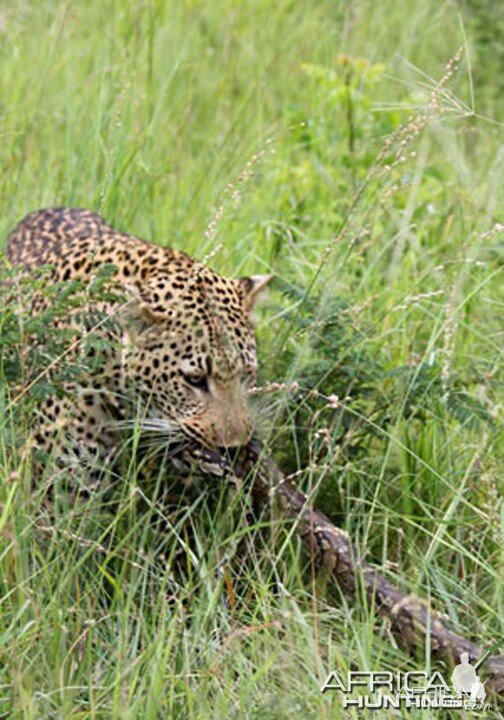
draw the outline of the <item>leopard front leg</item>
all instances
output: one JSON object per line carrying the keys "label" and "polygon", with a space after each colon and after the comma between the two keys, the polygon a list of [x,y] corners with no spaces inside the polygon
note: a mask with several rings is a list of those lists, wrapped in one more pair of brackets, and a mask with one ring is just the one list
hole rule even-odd
{"label": "leopard front leg", "polygon": [[55,480],[64,476],[72,492],[84,491],[88,493],[99,486],[115,458],[120,440],[114,431],[110,413],[111,401],[102,391],[91,388],[84,388],[71,384],[66,384],[63,389],[64,393],[61,397],[50,396],[41,401],[36,410],[36,425],[33,435],[33,442],[35,453],[35,473],[38,478],[43,477],[51,486]]}

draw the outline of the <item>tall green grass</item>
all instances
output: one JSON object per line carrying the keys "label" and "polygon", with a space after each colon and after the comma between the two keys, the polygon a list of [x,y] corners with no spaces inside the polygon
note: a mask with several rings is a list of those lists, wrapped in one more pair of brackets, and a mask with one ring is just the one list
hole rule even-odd
{"label": "tall green grass", "polygon": [[[257,394],[258,425],[270,449],[387,576],[431,601],[459,631],[484,644],[502,640],[502,508],[497,474],[503,460],[502,411],[502,195],[503,141],[496,66],[503,21],[484,4],[419,2],[236,2],[20,2],[0,4],[1,238],[28,211],[51,204],[93,207],[119,228],[205,258],[224,275],[272,271],[279,279],[258,319],[262,382],[283,385]],[[246,487],[238,491],[211,480],[185,488],[163,465],[147,489],[137,482],[135,463],[115,484],[116,497],[100,492],[74,509],[62,502],[51,517],[43,507],[43,493],[55,470],[34,487],[26,458],[12,438],[12,423],[5,423],[0,445],[0,714],[22,718],[346,718],[336,697],[320,696],[319,687],[329,670],[430,668],[430,658],[408,658],[397,646],[372,608],[351,606],[312,575],[290,529],[254,515]],[[9,390],[1,383],[5,408]]]}

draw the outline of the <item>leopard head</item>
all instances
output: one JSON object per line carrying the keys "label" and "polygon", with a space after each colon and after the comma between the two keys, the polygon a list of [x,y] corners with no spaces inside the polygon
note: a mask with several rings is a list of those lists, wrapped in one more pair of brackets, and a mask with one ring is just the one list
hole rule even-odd
{"label": "leopard head", "polygon": [[123,373],[127,387],[145,410],[146,426],[171,434],[175,431],[210,447],[232,447],[242,445],[251,438],[253,423],[246,399],[246,389],[256,382],[257,352],[252,307],[273,276],[256,276],[238,279],[230,279],[218,275],[203,265],[198,266],[188,258],[165,270],[157,271],[138,287],[139,298],[133,324],[135,329],[130,333],[126,351],[123,356]]}

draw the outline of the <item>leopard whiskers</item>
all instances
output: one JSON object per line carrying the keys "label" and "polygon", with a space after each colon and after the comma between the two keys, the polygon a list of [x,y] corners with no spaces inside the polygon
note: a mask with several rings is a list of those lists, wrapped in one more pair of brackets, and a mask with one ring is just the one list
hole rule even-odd
{"label": "leopard whiskers", "polygon": [[123,420],[114,421],[109,424],[110,429],[123,430],[138,430],[143,433],[149,433],[157,435],[169,435],[171,436],[182,435],[179,423],[161,418],[135,418]]}

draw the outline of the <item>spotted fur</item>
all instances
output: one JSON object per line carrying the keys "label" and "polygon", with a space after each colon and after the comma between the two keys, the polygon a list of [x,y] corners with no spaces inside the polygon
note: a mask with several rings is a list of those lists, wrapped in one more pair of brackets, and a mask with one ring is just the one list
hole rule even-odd
{"label": "spotted fur", "polygon": [[114,264],[113,284],[122,291],[124,303],[111,301],[104,308],[119,317],[120,337],[117,347],[102,373],[83,384],[68,386],[64,399],[48,398],[38,410],[41,418],[36,439],[41,447],[54,448],[56,437],[68,436],[77,456],[91,462],[100,462],[114,454],[117,448],[117,429],[131,425],[140,414],[144,427],[162,438],[178,433],[211,447],[228,447],[242,444],[250,438],[253,424],[245,399],[244,388],[255,380],[257,365],[256,343],[250,314],[257,295],[270,280],[270,276],[230,279],[219,275],[181,251],[157,246],[136,237],[116,231],[96,213],[83,209],[58,208],[40,210],[29,214],[9,235],[6,252],[11,263],[23,266],[27,271],[50,264],[53,281],[90,280],[102,264]]}

